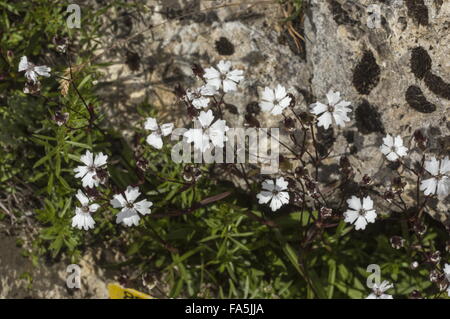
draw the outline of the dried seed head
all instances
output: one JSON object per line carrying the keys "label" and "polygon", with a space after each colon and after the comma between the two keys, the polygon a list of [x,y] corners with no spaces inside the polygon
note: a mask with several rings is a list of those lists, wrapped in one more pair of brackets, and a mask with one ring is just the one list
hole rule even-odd
{"label": "dried seed head", "polygon": [[425,225],[421,223],[416,223],[413,225],[413,229],[418,235],[423,236],[426,232],[427,228],[426,225]]}
{"label": "dried seed head", "polygon": [[146,171],[148,167],[148,161],[144,159],[140,159],[136,161],[136,166],[142,171]]}
{"label": "dried seed head", "polygon": [[101,197],[100,193],[99,192],[96,188],[92,188],[89,187],[85,188],[85,194],[86,194],[88,198],[92,198],[95,199]]}
{"label": "dried seed head", "polygon": [[393,192],[397,193],[398,194],[403,192],[405,185],[406,187],[406,182],[403,182],[401,177],[396,177],[394,178],[393,178],[391,187],[392,187]]}
{"label": "dried seed head", "polygon": [[174,93],[179,99],[183,99],[186,95],[186,91],[180,84],[176,84],[174,91]]}
{"label": "dried seed head", "polygon": [[431,282],[436,283],[440,280],[441,274],[435,269],[433,269],[430,273],[429,278]]}
{"label": "dried seed head", "polygon": [[333,210],[331,208],[323,207],[320,210],[320,215],[322,219],[326,219],[332,217]]}
{"label": "dried seed head", "polygon": [[201,170],[196,167],[192,165],[186,165],[184,168],[183,172],[183,176],[182,176],[185,181],[190,183],[193,182],[197,181],[201,176]]}
{"label": "dried seed head", "polygon": [[405,241],[406,240],[399,236],[394,236],[390,238],[390,240],[391,246],[395,249],[399,249],[403,247],[404,247]]}
{"label": "dried seed head", "polygon": [[296,100],[293,94],[289,93],[286,95],[291,98],[291,101],[289,106],[290,108],[294,108],[296,104]]}
{"label": "dried seed head", "polygon": [[423,298],[421,293],[417,290],[414,290],[410,293],[409,298],[410,299],[421,299]]}
{"label": "dried seed head", "polygon": [[423,151],[426,149],[427,145],[427,138],[425,137],[420,129],[419,129],[415,131],[413,135],[415,141],[420,149]]}
{"label": "dried seed head", "polygon": [[392,191],[388,190],[390,191],[386,191],[383,195],[383,198],[388,201],[392,201],[395,197],[395,195]]}
{"label": "dried seed head", "polygon": [[62,113],[58,111],[56,112],[55,113],[53,117],[54,122],[55,121],[58,126],[61,126],[67,123],[69,117],[69,113],[65,112],[66,113]]}
{"label": "dried seed head", "polygon": [[297,178],[304,178],[309,176],[309,172],[308,171],[305,167],[301,166],[299,166],[295,168],[294,175]]}
{"label": "dried seed head", "polygon": [[56,47],[56,51],[60,53],[64,53],[67,51],[68,43],[69,43],[67,37],[55,36],[52,40],[53,43]]}
{"label": "dried seed head", "polygon": [[371,177],[366,174],[365,174],[362,179],[362,183],[366,185],[367,185],[371,184],[372,180]]}
{"label": "dried seed head", "polygon": [[202,79],[203,79],[205,72],[203,68],[198,64],[193,64],[192,66],[192,70],[195,76],[197,76]]}
{"label": "dried seed head", "polygon": [[429,258],[432,263],[437,264],[439,263],[441,259],[441,255],[440,251],[436,251],[432,253]]}
{"label": "dried seed head", "polygon": [[289,133],[291,133],[295,132],[296,129],[295,120],[289,117],[286,117],[283,122],[284,126]]}
{"label": "dried seed head", "polygon": [[38,95],[41,89],[41,83],[38,81],[34,82],[27,82],[24,87],[23,91],[25,94]]}

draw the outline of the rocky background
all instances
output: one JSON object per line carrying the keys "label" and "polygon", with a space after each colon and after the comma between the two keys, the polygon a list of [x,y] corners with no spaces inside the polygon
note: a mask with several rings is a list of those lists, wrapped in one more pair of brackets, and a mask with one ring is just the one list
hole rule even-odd
{"label": "rocky background", "polygon": [[[340,91],[344,99],[352,102],[352,122],[344,129],[320,131],[324,152],[332,148],[330,168],[324,175],[336,170],[336,161],[342,154],[351,154],[350,160],[357,171],[357,180],[367,173],[382,185],[389,185],[392,174],[378,149],[385,134],[401,135],[409,146],[415,129],[422,129],[430,139],[432,152],[439,154],[449,153],[450,137],[449,105],[450,93],[450,1],[444,0],[314,0],[306,1],[303,12],[296,16],[289,6],[282,6],[276,1],[248,1],[150,0],[144,1],[146,12],[128,12],[124,10],[112,10],[108,16],[102,41],[108,43],[108,50],[100,51],[102,61],[114,62],[108,69],[100,93],[107,100],[110,123],[125,129],[140,119],[133,110],[141,103],[151,103],[159,109],[158,117],[175,121],[180,128],[186,125],[185,110],[178,102],[173,92],[175,86],[194,87],[198,85],[191,69],[193,62],[208,67],[223,59],[232,61],[235,67],[244,69],[246,77],[239,91],[226,99],[228,112],[226,118],[230,127],[244,127],[247,113],[254,112],[253,106],[264,86],[284,85],[297,98],[297,111],[306,110],[309,104],[317,100],[324,101],[329,89]],[[448,224],[448,202],[435,202],[436,211],[430,213]],[[262,127],[280,127],[281,117],[255,115]],[[409,158],[416,161],[420,158],[417,152]]]}

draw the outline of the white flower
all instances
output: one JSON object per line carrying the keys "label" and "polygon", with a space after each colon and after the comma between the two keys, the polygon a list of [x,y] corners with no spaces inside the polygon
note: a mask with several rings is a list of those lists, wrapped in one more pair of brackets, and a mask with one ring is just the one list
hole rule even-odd
{"label": "white flower", "polygon": [[23,56],[20,61],[18,71],[21,72],[25,71],[25,77],[26,77],[28,81],[32,81],[34,83],[38,82],[38,76],[50,77],[51,68],[44,65],[42,66],[37,66],[30,62],[28,62],[27,56]]}
{"label": "white flower", "polygon": [[384,143],[380,148],[381,151],[386,157],[389,161],[395,161],[401,157],[406,156],[407,154],[408,149],[404,146],[403,145],[403,141],[401,137],[399,136],[394,137],[388,134],[387,135],[383,140],[383,144]]}
{"label": "white flower", "polygon": [[449,194],[450,188],[450,160],[448,156],[439,161],[434,157],[429,161],[425,161],[424,169],[429,172],[433,177],[422,181],[420,187],[421,190],[423,190],[426,196],[434,194],[437,194],[439,198],[444,198]]}
{"label": "white flower", "polygon": [[344,221],[351,224],[355,223],[355,229],[360,230],[361,228],[363,231],[368,223],[374,223],[377,216],[376,212],[373,208],[373,202],[369,196],[362,199],[362,200],[353,195],[347,202],[349,206],[349,210],[344,213],[345,220]]}
{"label": "white flower", "polygon": [[274,115],[280,115],[285,108],[288,107],[292,99],[287,94],[286,90],[283,86],[279,85],[275,89],[271,89],[267,86],[262,94],[262,100],[259,104],[263,112],[270,112]]}
{"label": "white flower", "polygon": [[352,111],[347,106],[351,105],[351,103],[343,100],[341,102],[340,93],[338,92],[334,92],[331,90],[326,94],[328,101],[328,105],[323,104],[319,102],[314,103],[310,106],[312,109],[312,113],[316,115],[320,115],[318,118],[318,126],[323,126],[326,130],[333,122],[340,127],[344,127],[346,122],[351,120],[347,117],[347,113]]}
{"label": "white flower", "polygon": [[79,189],[76,195],[77,199],[81,202],[82,207],[76,207],[75,211],[75,215],[72,219],[72,227],[75,227],[79,229],[84,229],[86,230],[94,228],[95,222],[90,213],[96,212],[101,205],[95,204],[89,205],[89,198]]}
{"label": "white flower", "polygon": [[267,204],[270,200],[270,206],[273,212],[277,210],[282,206],[289,203],[289,199],[290,197],[288,192],[286,192],[288,186],[288,182],[283,179],[285,178],[281,177],[276,179],[274,184],[274,181],[270,179],[266,180],[262,183],[262,191],[257,195],[258,201],[259,199],[259,204]]}
{"label": "white flower", "polygon": [[79,166],[73,170],[77,173],[74,177],[82,179],[82,184],[84,188],[89,187],[91,188],[99,186],[101,179],[97,175],[97,171],[104,165],[106,165],[108,156],[100,152],[94,159],[94,155],[90,151],[86,151],[85,155],[82,155],[80,159],[86,166]]}
{"label": "white flower", "polygon": [[139,214],[146,215],[151,213],[150,207],[154,204],[153,203],[145,199],[135,203],[135,201],[139,196],[141,194],[138,187],[134,187],[128,186],[124,193],[125,197],[121,194],[116,194],[110,202],[114,208],[121,208],[120,213],[116,217],[116,223],[120,223],[122,222],[127,226],[138,225],[140,218]]}
{"label": "white flower", "polygon": [[189,129],[184,135],[187,139],[187,143],[194,143],[194,148],[200,149],[203,152],[211,146],[210,141],[215,147],[224,148],[224,143],[227,139],[224,133],[230,129],[226,125],[226,121],[219,119],[213,123],[214,117],[212,111],[208,110],[207,112],[201,111],[198,118],[198,122],[202,128]]}
{"label": "white flower", "polygon": [[163,142],[161,136],[167,136],[171,134],[173,129],[174,125],[173,123],[169,123],[163,124],[160,127],[157,123],[156,119],[149,117],[146,121],[144,126],[146,130],[150,130],[153,131],[147,138],[146,140],[148,144],[156,148],[157,149],[161,149],[163,145]]}
{"label": "white flower", "polygon": [[384,292],[394,287],[394,285],[385,280],[379,286],[375,283],[372,289],[373,289],[373,292],[365,299],[393,299],[392,295],[386,294]]}
{"label": "white flower", "polygon": [[214,86],[218,90],[222,88],[225,93],[237,90],[237,84],[244,79],[243,70],[231,70],[231,62],[227,61],[220,61],[217,66],[217,69],[212,67],[205,69],[204,77],[206,80],[208,85]]}
{"label": "white flower", "polygon": [[208,107],[210,100],[209,96],[213,96],[215,95],[217,91],[216,87],[209,85],[205,85],[201,87],[193,90],[189,89],[186,92],[186,97],[189,102],[191,102],[194,107],[198,109],[204,108]]}

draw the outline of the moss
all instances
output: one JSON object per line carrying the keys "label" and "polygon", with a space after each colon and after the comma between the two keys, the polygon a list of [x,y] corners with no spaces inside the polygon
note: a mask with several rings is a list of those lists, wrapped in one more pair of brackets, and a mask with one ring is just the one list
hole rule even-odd
{"label": "moss", "polygon": [[412,50],[410,63],[412,72],[418,79],[422,79],[424,78],[426,73],[430,71],[432,66],[432,62],[431,58],[428,53],[424,48],[419,46],[420,47],[417,47]]}
{"label": "moss", "polygon": [[353,74],[353,84],[356,89],[360,94],[367,95],[377,86],[380,80],[380,69],[372,52],[368,50],[364,52],[364,54],[361,60],[356,67]]}
{"label": "moss", "polygon": [[436,110],[436,106],[428,101],[423,94],[422,90],[419,87],[415,86],[410,86],[407,90],[405,96],[405,98],[408,104],[414,109],[419,112],[424,113],[431,113],[435,111]]}
{"label": "moss", "polygon": [[385,132],[384,126],[382,122],[381,117],[379,113],[374,106],[370,104],[367,100],[363,100],[361,104],[356,108],[355,115],[356,124],[359,131],[363,134],[367,134],[379,132],[384,134]]}

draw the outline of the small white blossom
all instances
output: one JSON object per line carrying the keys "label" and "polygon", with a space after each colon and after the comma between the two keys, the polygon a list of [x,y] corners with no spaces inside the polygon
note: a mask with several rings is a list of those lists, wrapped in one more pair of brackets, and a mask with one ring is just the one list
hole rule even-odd
{"label": "small white blossom", "polygon": [[80,229],[84,229],[86,230],[94,228],[95,222],[90,213],[96,212],[100,206],[100,205],[94,203],[94,204],[89,205],[89,198],[79,189],[76,195],[77,199],[81,202],[81,207],[76,207],[75,211],[75,215],[72,219],[72,227]]}
{"label": "small white blossom", "polygon": [[28,81],[32,81],[33,83],[37,83],[38,81],[38,76],[50,77],[51,68],[44,65],[42,66],[37,66],[30,62],[28,60],[26,56],[23,56],[20,61],[19,64],[18,71],[21,72],[25,71],[25,77],[26,77]]}
{"label": "small white blossom", "polygon": [[213,86],[209,85],[205,85],[201,87],[193,90],[189,89],[186,92],[186,99],[197,109],[207,108],[211,99],[209,97],[213,96],[217,93],[217,89]]}
{"label": "small white blossom", "polygon": [[206,80],[208,85],[214,86],[217,90],[222,89],[224,93],[235,91],[237,90],[237,84],[244,79],[243,72],[242,70],[231,70],[231,62],[227,61],[220,61],[217,65],[217,69],[212,67],[205,69],[204,77]]}
{"label": "small white blossom", "polygon": [[142,215],[146,215],[151,213],[150,207],[154,204],[153,203],[145,199],[135,203],[135,201],[139,196],[141,194],[138,187],[134,187],[128,186],[124,193],[125,197],[121,194],[116,194],[110,202],[114,208],[121,208],[121,210],[116,217],[116,223],[122,223],[127,226],[138,225],[140,218],[139,213]]}
{"label": "small white blossom", "polygon": [[377,216],[376,212],[373,208],[373,202],[369,196],[366,197],[361,200],[355,196],[353,196],[347,200],[348,206],[349,204],[349,208],[344,214],[345,219],[344,221],[351,224],[355,223],[355,230],[365,229],[368,223],[374,223]]}
{"label": "small white blossom", "polygon": [[279,85],[274,89],[267,87],[265,88],[262,94],[262,100],[259,104],[263,112],[270,112],[274,115],[280,115],[285,108],[288,107],[292,99],[288,95],[286,90],[283,86]]}
{"label": "small white blossom", "polygon": [[161,149],[163,145],[162,136],[167,136],[171,134],[173,130],[174,125],[175,124],[171,123],[162,124],[160,127],[157,123],[156,119],[149,117],[146,121],[144,126],[146,130],[154,131],[147,137],[147,139],[146,140],[148,144],[156,148],[157,149]]}
{"label": "small white blossom", "polygon": [[403,141],[401,137],[399,136],[394,137],[388,134],[384,139],[383,137],[383,143],[384,143],[380,148],[381,152],[384,154],[389,161],[395,161],[401,157],[406,156],[407,154],[408,149],[404,146],[403,145]]}
{"label": "small white blossom", "polygon": [[426,171],[430,173],[432,177],[421,182],[420,189],[428,196],[433,194],[437,194],[439,198],[445,198],[449,194],[450,188],[450,160],[447,155],[445,158],[439,161],[434,157],[429,161],[425,161],[424,167]]}
{"label": "small white blossom", "polygon": [[94,160],[94,154],[89,151],[86,151],[85,155],[81,155],[80,159],[86,166],[79,166],[73,170],[77,173],[74,177],[82,179],[82,184],[84,188],[88,187],[91,188],[99,186],[101,180],[97,173],[102,166],[106,165],[108,156],[100,152],[100,153],[96,155]]}
{"label": "small white blossom", "polygon": [[340,127],[344,127],[346,122],[351,121],[346,114],[352,111],[347,106],[351,105],[351,103],[343,100],[341,102],[340,93],[338,92],[334,92],[331,90],[326,94],[328,101],[328,105],[323,104],[319,102],[314,103],[310,106],[311,108],[311,112],[316,115],[320,115],[318,118],[318,126],[323,126],[326,130],[333,122]]}
{"label": "small white blossom", "polygon": [[392,295],[387,294],[383,293],[394,287],[394,285],[385,280],[379,286],[375,283],[372,289],[373,289],[373,292],[365,299],[393,299]]}
{"label": "small white blossom", "polygon": [[230,129],[226,125],[226,121],[218,119],[213,124],[214,118],[212,111],[208,110],[207,112],[201,111],[199,116],[197,120],[201,127],[202,128],[196,128],[190,129],[184,133],[184,137],[186,137],[188,143],[194,143],[194,148],[201,150],[203,152],[210,148],[211,144],[216,147],[222,148],[224,147],[224,143],[227,139],[224,133]]}
{"label": "small white blossom", "polygon": [[258,201],[259,199],[259,204],[265,204],[270,202],[270,206],[273,212],[277,210],[282,206],[289,203],[290,196],[288,192],[286,191],[288,187],[288,182],[283,179],[285,178],[281,177],[276,179],[274,184],[274,181],[270,179],[266,180],[262,183],[262,191],[257,195]]}

